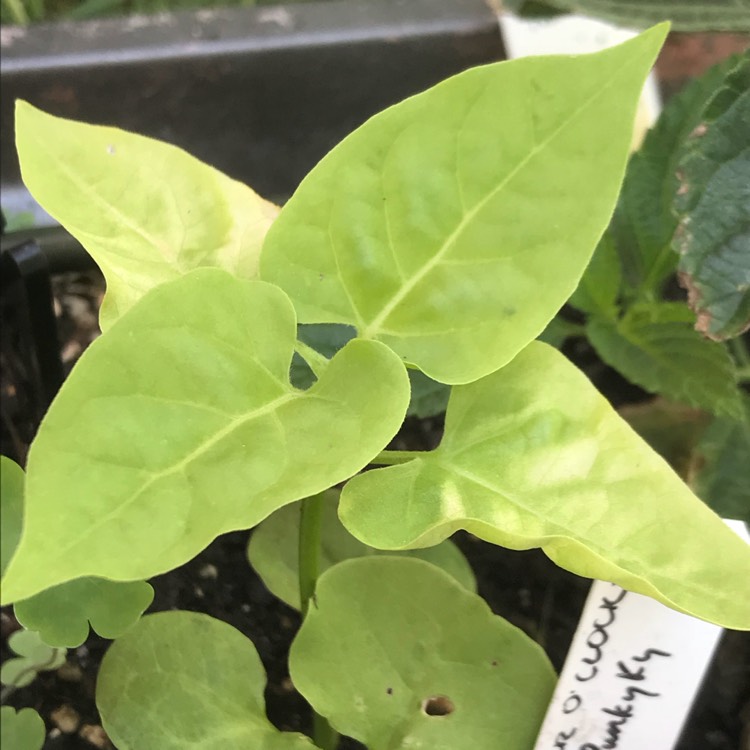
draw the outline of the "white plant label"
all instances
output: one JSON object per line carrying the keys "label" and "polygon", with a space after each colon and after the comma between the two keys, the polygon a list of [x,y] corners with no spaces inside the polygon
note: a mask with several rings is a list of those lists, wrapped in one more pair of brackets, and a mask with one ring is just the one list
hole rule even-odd
{"label": "white plant label", "polygon": [[[595,581],[592,586],[561,675],[534,750],[670,750],[676,743],[722,632],[721,628],[670,609],[650,598],[626,591],[615,584]],[[745,526],[740,522],[726,521],[738,534],[750,542]]]}

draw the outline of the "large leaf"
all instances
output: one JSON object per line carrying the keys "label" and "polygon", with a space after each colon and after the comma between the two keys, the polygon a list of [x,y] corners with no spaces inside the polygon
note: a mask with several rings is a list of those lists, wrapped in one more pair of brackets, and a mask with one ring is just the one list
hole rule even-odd
{"label": "large leaf", "polygon": [[707,340],[693,329],[694,316],[685,305],[676,302],[633,306],[620,321],[595,318],[589,321],[586,330],[592,344],[603,360],[622,374],[630,381],[651,392],[720,414],[741,416],[741,408],[733,361],[725,347],[718,343]]}
{"label": "large leaf", "polygon": [[373,557],[347,561],[330,569],[317,582],[315,606],[311,607],[290,652],[290,673],[297,688],[336,729],[363,742],[371,750],[404,750],[408,748],[496,750],[501,737],[503,750],[528,750],[533,744],[554,686],[554,673],[542,649],[518,629],[493,613],[481,598],[465,590],[444,572],[424,561],[409,558]]}
{"label": "large leaf", "polygon": [[750,135],[750,53],[747,53],[728,77],[725,84],[709,105],[704,120],[687,143],[685,156],[680,164],[681,187],[675,203],[682,216],[674,241],[675,249],[682,254],[679,263],[680,281],[688,288],[690,304],[698,314],[697,328],[716,340],[738,335],[750,326]]}
{"label": "large leaf", "polygon": [[268,232],[261,257],[261,276],[288,291],[302,323],[337,322],[355,326],[362,337],[380,339],[435,380],[447,383],[467,383],[499,368],[542,331],[574,289],[612,212],[627,157],[635,111],[642,84],[668,29],[662,25],[619,46],[592,55],[528,58],[471,69],[372,118],[325,157],[303,182]]}
{"label": "large leaf", "polygon": [[16,604],[14,610],[17,619],[27,629],[37,631],[44,642],[50,646],[73,648],[79,646],[88,638],[90,625],[100,636],[111,639],[119,636],[135,623],[153,600],[153,588],[144,581],[119,582],[89,577],[63,583],[41,592],[30,598]]}
{"label": "large leaf", "polygon": [[745,419],[716,418],[707,429],[696,449],[690,480],[695,492],[719,514],[726,518],[738,519],[750,524],[750,483],[748,479],[748,467],[750,467],[750,398],[744,397]]}
{"label": "large leaf", "polygon": [[24,472],[12,459],[0,455],[0,575],[4,575],[6,568],[16,549],[21,536],[23,524],[23,506]]}
{"label": "large leaf", "polygon": [[30,708],[25,708],[18,711],[10,706],[3,706],[0,710],[0,746],[17,750],[42,750],[46,733],[44,722],[36,711]]}
{"label": "large leaf", "polygon": [[151,288],[197,267],[218,266],[247,279],[256,276],[261,241],[278,210],[246,187],[171,145],[110,127],[96,126],[53,117],[19,100],[16,110],[16,140],[23,180],[37,201],[82,243],[106,276],[107,292],[99,320],[104,330]]}
{"label": "large leaf", "polygon": [[725,30],[729,31],[750,30],[750,5],[747,0],[543,0],[548,4],[559,8],[600,18],[628,27],[645,27],[660,21],[670,20],[675,31],[688,31]]}
{"label": "large leaf", "polygon": [[[248,559],[269,590],[293,608],[299,609],[299,546],[300,506],[295,503],[279,509],[266,519],[254,530],[248,546]],[[319,563],[321,572],[347,559],[377,555],[383,552],[363,544],[349,534],[340,522],[337,513],[339,495],[338,491],[329,491],[325,497],[321,522],[320,558]],[[471,567],[459,549],[451,542],[447,540],[436,546],[402,553],[423,559],[443,569],[469,591],[476,591],[476,583]]]}
{"label": "large leaf", "polygon": [[345,526],[361,541],[380,548],[402,549],[433,545],[461,527],[490,542],[514,549],[541,547],[555,563],[578,574],[612,581],[628,589],[651,596],[676,609],[728,627],[750,630],[750,600],[745,594],[750,574],[750,548],[698,499],[660,457],[641,440],[574,366],[553,348],[535,341],[503,369],[473,384],[453,389],[442,443],[435,451],[402,465],[371,471],[352,479],[343,490],[339,514]]}
{"label": "large leaf", "polygon": [[615,246],[621,259],[624,282],[638,292],[658,292],[663,282],[676,269],[677,259],[670,245],[677,225],[677,218],[673,211],[673,203],[678,189],[677,170],[686,140],[700,122],[706,105],[736,61],[729,60],[713,67],[668,102],[655,125],[647,134],[641,147],[630,159],[614,216],[607,234]]}
{"label": "large leaf", "polygon": [[263,282],[242,281],[218,269],[199,269],[154,289],[84,354],[49,411],[32,446],[28,464],[25,525],[20,545],[5,575],[2,593],[4,603],[23,599],[58,583],[89,575],[119,580],[142,580],[186,562],[222,532],[251,527],[282,505],[321,491],[355,474],[383,449],[401,425],[410,394],[405,369],[396,356],[379,342],[353,340],[332,359],[320,380],[309,391],[296,391],[287,380],[297,329],[292,306],[281,290]]}
{"label": "large leaf", "polygon": [[119,750],[314,750],[314,745],[301,734],[278,732],[266,718],[263,694],[266,680],[264,669],[253,645],[244,635],[227,624],[203,614],[187,612],[165,612],[145,617],[124,636],[115,642],[104,657],[97,681],[96,700],[105,730]]}

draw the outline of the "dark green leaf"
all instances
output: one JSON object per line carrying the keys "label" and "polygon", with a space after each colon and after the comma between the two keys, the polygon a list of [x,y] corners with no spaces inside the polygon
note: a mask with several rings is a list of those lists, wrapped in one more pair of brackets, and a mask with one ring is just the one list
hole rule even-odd
{"label": "dark green leaf", "polygon": [[748,467],[750,467],[750,399],[744,398],[745,420],[736,420],[725,418],[718,418],[709,426],[698,446],[693,467],[694,471],[691,481],[695,493],[719,514],[726,518],[740,519],[750,524],[750,481],[748,481]]}
{"label": "dark green leaf", "polygon": [[707,340],[694,330],[692,312],[681,303],[657,303],[632,307],[626,316],[617,321],[594,318],[586,325],[589,339],[602,359],[633,383],[650,392],[719,414],[739,416],[740,412],[739,392],[736,385],[734,364],[728,352],[721,344]]}
{"label": "dark green leaf", "polygon": [[676,268],[677,260],[671,248],[671,240],[677,225],[672,206],[678,187],[676,173],[684,142],[700,121],[705,107],[728,72],[736,64],[736,60],[726,62],[714,67],[670,100],[655,126],[648,133],[640,149],[631,157],[616,210],[609,231],[621,259],[624,281],[633,289],[657,290],[665,278]]}
{"label": "dark green leaf", "polygon": [[681,185],[674,205],[681,216],[673,247],[681,254],[679,265],[681,283],[688,288],[690,304],[698,315],[697,328],[714,339],[726,339],[737,335],[750,326],[750,53],[743,57],[706,109],[705,116],[687,143],[679,171]]}

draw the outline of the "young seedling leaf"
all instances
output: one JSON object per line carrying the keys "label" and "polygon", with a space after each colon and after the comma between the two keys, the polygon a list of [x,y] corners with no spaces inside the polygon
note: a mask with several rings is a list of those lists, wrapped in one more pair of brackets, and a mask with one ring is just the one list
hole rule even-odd
{"label": "young seedling leaf", "polygon": [[747,52],[728,76],[725,84],[709,104],[703,121],[694,131],[686,146],[686,153],[680,164],[680,185],[675,204],[682,217],[674,239],[674,246],[681,256],[679,262],[680,281],[688,290],[690,304],[698,315],[697,328],[711,338],[721,340],[738,335],[750,326],[750,52]]}
{"label": "young seedling leaf", "polygon": [[504,365],[543,329],[573,291],[611,215],[625,166],[640,89],[668,29],[663,24],[624,44],[592,55],[527,58],[468,70],[375,116],[341,143],[308,175],[269,231],[261,255],[261,277],[287,290],[303,323],[339,322],[355,326],[362,337],[380,340],[435,380],[449,384],[470,382]]}
{"label": "young seedling leaf", "polygon": [[51,646],[73,648],[79,646],[88,638],[90,625],[101,637],[112,639],[118,637],[136,622],[151,603],[154,593],[151,585],[143,581],[119,582],[99,578],[85,577],[57,585],[15,605],[14,610],[17,619],[27,629],[37,631],[44,642]]}
{"label": "young seedling leaf", "polygon": [[750,574],[750,547],[696,497],[662,459],[641,440],[574,366],[553,348],[535,341],[503,369],[473,384],[453,389],[447,413],[444,439],[437,450],[404,464],[368,472],[351,480],[343,489],[339,517],[350,532],[367,544],[381,548],[402,549],[433,545],[461,527],[492,543],[515,549],[541,547],[554,562],[579,575],[613,581],[630,590],[649,595],[676,609],[731,628],[750,629],[750,601],[745,593]]}
{"label": "young seedling leaf", "polygon": [[[251,564],[272,593],[293,608],[299,609],[299,541],[300,509],[298,502],[277,510],[254,530],[248,546],[248,557]],[[342,525],[337,514],[339,491],[330,491],[326,494],[323,512],[320,548],[320,572],[324,571],[336,564],[348,559],[383,554],[381,551],[369,547],[353,537]],[[447,540],[436,546],[402,553],[423,559],[443,569],[469,591],[476,592],[476,582],[470,565],[459,549],[451,541]]]}
{"label": "young seedling leaf", "polygon": [[[21,541],[3,582],[3,602],[19,601],[55,584],[90,575],[123,581],[146,579],[187,561],[221,533],[253,526],[282,505],[323,490],[355,474],[385,447],[403,421],[409,398],[408,378],[401,362],[386,346],[374,341],[353,340],[332,359],[320,380],[306,392],[291,387],[288,378],[297,327],[292,306],[282,291],[267,283],[240,280],[219,269],[200,269],[155,288],[86,351],[49,410],[30,451],[26,490],[26,519]],[[195,304],[198,299],[212,300],[210,305]]]}
{"label": "young seedling leaf", "polygon": [[23,181],[41,206],[79,240],[101,268],[108,285],[100,316],[101,329],[106,329],[152,287],[199,267],[217,266],[246,279],[256,277],[260,245],[278,210],[244,185],[233,180],[172,145],[114,128],[91,125],[55,117],[19,100],[16,109],[16,140]]}
{"label": "young seedling leaf", "polygon": [[290,673],[297,689],[339,731],[364,743],[371,750],[404,750],[408,748],[496,750],[501,737],[503,750],[527,750],[532,746],[554,687],[555,675],[542,649],[521,631],[493,613],[481,598],[465,589],[443,571],[425,561],[412,558],[370,557],[345,561],[324,573],[316,585],[316,605],[311,607],[290,651]]}
{"label": "young seedling leaf", "polygon": [[0,710],[0,746],[14,750],[42,750],[46,733],[44,722],[37,712],[30,708],[25,708],[18,711],[14,708],[9,706],[3,706]]}
{"label": "young seedling leaf", "polygon": [[103,660],[97,681],[96,700],[106,732],[119,750],[314,750],[315,746],[303,735],[278,731],[266,718],[263,693],[266,681],[265,671],[252,642],[230,625],[203,614],[174,611],[146,616],[112,645]]}
{"label": "young seedling leaf", "polygon": [[603,360],[622,374],[630,381],[650,392],[719,414],[741,417],[740,395],[736,383],[735,366],[726,348],[720,344],[706,339],[693,328],[694,316],[685,305],[677,303],[654,303],[632,306],[620,321],[593,317],[586,326],[589,340]]}
{"label": "young seedling leaf", "polygon": [[4,662],[0,671],[0,682],[20,688],[31,684],[39,672],[57,670],[66,661],[66,650],[49,646],[41,640],[40,635],[34,631],[20,630],[12,634],[8,639],[8,647],[18,656],[9,659]]}
{"label": "young seedling leaf", "polygon": [[0,575],[4,575],[6,569],[16,549],[21,536],[23,524],[23,502],[24,472],[14,461],[7,457],[0,455]]}
{"label": "young seedling leaf", "polygon": [[616,247],[621,261],[624,281],[631,289],[658,293],[665,279],[676,270],[677,258],[670,245],[677,226],[677,217],[673,210],[673,203],[679,187],[677,172],[686,139],[699,124],[706,105],[715,94],[727,73],[736,62],[730,60],[711,68],[668,102],[655,125],[647,134],[641,147],[630,159],[615,212],[607,235]]}
{"label": "young seedling leaf", "polygon": [[675,31],[694,32],[711,30],[722,31],[733,31],[750,30],[750,10],[746,0],[544,0],[545,3],[554,7],[603,19],[628,28],[642,28],[669,18]]}
{"label": "young seedling leaf", "polygon": [[750,461],[750,399],[744,397],[745,420],[730,419],[725,417],[715,419],[704,433],[696,449],[690,475],[690,482],[696,494],[700,497],[722,517],[743,520],[750,525],[750,483],[747,478]]}

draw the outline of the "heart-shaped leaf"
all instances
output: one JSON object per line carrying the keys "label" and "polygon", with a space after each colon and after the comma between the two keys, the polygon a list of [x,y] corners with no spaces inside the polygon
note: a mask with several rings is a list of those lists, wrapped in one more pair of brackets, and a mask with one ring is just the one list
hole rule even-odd
{"label": "heart-shaped leaf", "polygon": [[318,382],[305,392],[294,389],[287,378],[297,329],[292,306],[281,290],[263,282],[243,281],[217,269],[200,269],[155,288],[84,354],[47,414],[29,454],[26,493],[26,515],[23,536],[3,582],[3,602],[21,600],[58,583],[89,575],[119,580],[143,580],[187,561],[222,532],[251,527],[286,503],[320,492],[356,473],[386,446],[401,424],[409,399],[408,375],[398,357],[378,342],[353,340],[332,359]]}
{"label": "heart-shaped leaf", "polygon": [[42,750],[46,733],[44,722],[36,711],[30,708],[25,708],[18,711],[9,706],[3,706],[0,710],[0,746],[14,750]]}
{"label": "heart-shaped leaf", "polygon": [[23,524],[23,502],[24,472],[14,461],[4,456],[0,456],[0,575],[4,575],[6,568],[16,549],[21,536]]}
{"label": "heart-shaped leaf", "polygon": [[19,656],[5,660],[0,671],[0,682],[17,687],[23,687],[31,684],[39,672],[56,670],[66,662],[66,650],[49,646],[41,640],[40,635],[34,631],[20,630],[12,634],[8,639],[8,647]]}
{"label": "heart-shaped leaf", "polygon": [[104,638],[116,638],[133,625],[152,602],[154,593],[151,585],[143,581],[120,582],[97,578],[87,577],[57,585],[15,605],[14,610],[17,619],[27,629],[37,631],[44,642],[51,646],[73,648],[82,644],[89,636],[89,623],[94,631]]}
{"label": "heart-shaped leaf", "polygon": [[324,573],[316,585],[316,605],[311,607],[290,652],[290,673],[296,687],[337,730],[361,741],[371,750],[404,750],[408,748],[496,750],[501,737],[503,750],[528,750],[533,744],[554,686],[555,675],[542,649],[518,629],[492,613],[484,600],[462,587],[449,575],[427,562],[413,558],[373,557],[345,561]]}
{"label": "heart-shaped leaf", "polygon": [[640,89],[668,29],[663,24],[624,44],[592,55],[528,58],[471,69],[375,116],[341,143],[308,175],[269,231],[261,255],[261,277],[282,287],[292,298],[302,323],[338,322],[355,326],[363,338],[380,339],[435,380],[447,383],[468,383],[504,365],[543,329],[574,290],[611,215],[625,167]]}
{"label": "heart-shaped leaf", "polygon": [[555,563],[580,575],[612,581],[628,589],[651,596],[676,609],[731,628],[750,629],[750,599],[745,595],[750,573],[750,548],[690,491],[669,466],[638,437],[588,381],[561,353],[536,341],[501,370],[473,384],[453,389],[447,412],[444,439],[436,451],[401,465],[368,472],[349,481],[342,493],[340,515],[345,526],[361,541],[384,550],[434,545],[461,527],[490,542],[514,549],[541,547]]}
{"label": "heart-shaped leaf", "polygon": [[204,614],[171,611],[147,616],[111,646],[102,663],[97,683],[96,700],[105,730],[119,750],[314,750],[315,746],[304,735],[277,731],[266,718],[263,694],[266,680],[265,672],[252,642],[231,626]]}
{"label": "heart-shaped leaf", "polygon": [[[293,608],[299,609],[299,542],[300,508],[296,502],[279,509],[266,519],[253,531],[248,547],[248,557],[251,564],[272,593]],[[346,559],[382,554],[379,550],[369,547],[353,537],[340,522],[337,512],[339,491],[331,490],[325,494],[321,524],[320,557],[320,568],[321,572]],[[451,541],[447,540],[436,546],[404,553],[408,555],[421,558],[443,569],[469,591],[476,592],[476,582],[470,565],[459,549]]]}
{"label": "heart-shaped leaf", "polygon": [[198,267],[217,266],[244,278],[255,278],[262,239],[279,210],[244,185],[233,180],[172,145],[110,127],[96,126],[55,117],[19,100],[16,109],[16,141],[23,180],[41,206],[79,240],[101,268],[107,281],[107,291],[99,319],[104,330],[151,288]]}

